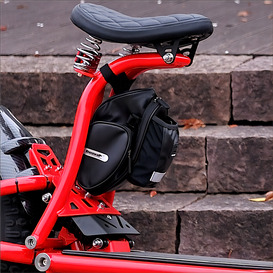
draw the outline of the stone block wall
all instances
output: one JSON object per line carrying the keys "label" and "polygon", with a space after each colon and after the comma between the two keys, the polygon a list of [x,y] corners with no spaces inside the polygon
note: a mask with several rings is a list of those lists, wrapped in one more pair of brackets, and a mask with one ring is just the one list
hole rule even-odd
{"label": "stone block wall", "polygon": [[[246,121],[273,122],[273,115],[273,87],[273,57],[257,57],[253,59],[249,56],[197,56],[192,66],[188,68],[165,70],[153,70],[142,75],[137,79],[132,88],[140,88],[153,86],[158,94],[171,105],[170,115],[177,119],[198,118],[206,124],[225,125],[232,121]],[[7,57],[1,56],[1,103],[8,108],[24,123],[41,125],[54,124],[72,125],[80,96],[89,79],[85,77],[79,78],[73,70],[73,59],[68,57]],[[112,58],[108,57],[104,58],[101,65]]]}
{"label": "stone block wall", "polygon": [[232,90],[233,112],[233,117],[235,121],[241,120],[256,121],[261,121],[265,122],[273,120],[273,57],[258,57],[245,63],[236,68],[232,73],[232,79],[231,84]]}
{"label": "stone block wall", "polygon": [[[128,183],[121,187],[116,195],[114,205],[122,214],[127,221],[140,231],[141,235],[132,239],[136,240],[136,249],[161,252],[249,259],[273,260],[271,243],[273,211],[272,202],[260,203],[252,203],[249,199],[271,190],[273,183],[273,107],[272,81],[273,75],[273,57],[229,56],[196,56],[194,64],[188,68],[163,71],[156,70],[145,73],[134,83],[133,88],[154,87],[158,95],[171,105],[170,115],[177,119],[198,118],[206,124],[205,128],[184,130],[180,127],[180,140],[177,155],[163,180],[154,189],[158,193],[150,198],[149,191],[153,189],[136,187]],[[76,108],[82,92],[89,79],[85,78],[78,78],[71,68],[73,64],[73,59],[64,57],[1,57],[1,103],[10,109],[27,127],[34,136],[43,137],[63,164],[70,139]],[[238,127],[229,127],[228,123],[238,123]],[[102,65],[110,59],[107,57],[102,61]],[[107,94],[111,87],[107,86]]]}
{"label": "stone block wall", "polygon": [[208,176],[208,193],[221,193],[232,192],[236,193],[257,192],[263,192],[272,190],[273,182],[273,127],[259,127],[242,126],[234,128],[225,128],[212,135],[207,135],[207,146]]}

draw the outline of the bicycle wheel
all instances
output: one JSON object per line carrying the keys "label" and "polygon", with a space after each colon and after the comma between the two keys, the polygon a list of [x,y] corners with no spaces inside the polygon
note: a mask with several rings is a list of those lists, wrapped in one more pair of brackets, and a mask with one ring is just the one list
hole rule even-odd
{"label": "bicycle wheel", "polygon": [[[24,245],[25,238],[31,234],[36,225],[38,216],[43,208],[36,210],[34,208],[40,206],[40,203],[35,204],[35,200],[38,198],[34,192],[19,194],[15,194],[1,197],[1,241]],[[34,175],[38,174],[36,167],[31,167],[28,158],[28,149],[23,149],[9,153],[4,153],[2,148],[4,143],[10,143],[11,140],[32,136],[23,126],[11,113],[7,108],[0,106],[1,143],[0,156],[0,180],[7,179],[18,177]],[[1,272],[38,272],[34,266],[9,262],[3,261],[1,259]]]}
{"label": "bicycle wheel", "polygon": [[[25,238],[30,235],[34,227],[32,219],[26,212],[18,195],[17,194],[10,195],[1,197],[1,241],[19,244],[24,244]],[[9,273],[29,272],[38,272],[34,266],[22,264],[7,262],[1,260],[1,272],[5,273]]]}

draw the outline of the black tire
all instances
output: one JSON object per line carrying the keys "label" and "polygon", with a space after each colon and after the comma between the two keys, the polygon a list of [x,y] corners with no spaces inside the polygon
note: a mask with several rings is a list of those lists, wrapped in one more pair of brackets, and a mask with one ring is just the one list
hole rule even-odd
{"label": "black tire", "polygon": [[[10,179],[18,177],[23,177],[37,175],[39,174],[38,169],[30,164],[28,151],[32,143],[45,143],[42,139],[34,138],[27,130],[13,115],[8,109],[3,106],[0,106],[0,138],[1,142],[0,157],[0,180]],[[16,194],[1,197],[1,241],[24,245],[26,237],[30,235],[33,231],[46,207],[46,205],[41,198],[45,191],[35,191]],[[8,272],[25,273],[38,272],[34,266],[35,265],[30,265],[7,262],[1,260],[1,272]]]}
{"label": "black tire", "polygon": [[[13,194],[15,195],[3,196],[1,198],[1,241],[19,244],[24,244],[25,238],[30,235],[33,229],[33,225],[31,217],[27,214],[21,202],[21,200],[17,194]],[[38,272],[34,266],[9,262],[1,261],[1,272],[14,273],[29,272]]]}

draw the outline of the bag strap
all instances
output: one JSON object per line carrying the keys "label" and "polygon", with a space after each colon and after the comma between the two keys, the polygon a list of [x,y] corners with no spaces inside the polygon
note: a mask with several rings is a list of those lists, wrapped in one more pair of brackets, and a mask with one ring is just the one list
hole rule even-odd
{"label": "bag strap", "polygon": [[146,108],[142,116],[138,131],[136,138],[136,142],[134,150],[132,156],[132,162],[134,165],[134,162],[138,156],[141,147],[148,128],[150,122],[152,118],[160,107],[164,107],[167,110],[169,108],[168,104],[164,102],[161,98],[156,97],[156,98],[151,101]]}
{"label": "bag strap", "polygon": [[100,71],[104,78],[112,87],[116,95],[124,92],[130,89],[131,85],[133,84],[135,80],[129,80],[125,72],[120,73],[122,74],[116,75],[115,75],[113,71],[111,69],[108,64],[106,64],[100,68]]}

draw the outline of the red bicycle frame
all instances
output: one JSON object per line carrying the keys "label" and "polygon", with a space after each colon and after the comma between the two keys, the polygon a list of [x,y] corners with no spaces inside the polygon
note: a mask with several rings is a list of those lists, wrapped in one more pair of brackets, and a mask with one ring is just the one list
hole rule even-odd
{"label": "red bicycle frame", "polygon": [[[85,191],[77,186],[76,179],[85,146],[90,121],[96,109],[102,103],[106,81],[99,71],[89,76],[93,78],[86,87],[79,102],[75,118],[74,126],[64,168],[62,169],[58,160],[48,146],[44,144],[33,144],[30,153],[30,163],[38,168],[40,175],[6,180],[1,180],[1,195],[7,195],[16,193],[51,188],[55,189],[53,195],[31,236],[26,238],[26,246],[4,242],[1,242],[1,259],[12,262],[31,264],[35,261],[48,263],[47,272],[175,272],[181,272],[190,273],[195,272],[206,273],[211,272],[226,273],[231,272],[235,273],[244,272],[273,272],[273,270],[245,270],[219,267],[176,264],[170,264],[155,262],[123,260],[100,257],[88,257],[73,255],[67,255],[62,252],[63,247],[70,246],[73,251],[85,250],[73,235],[63,228],[57,238],[49,238],[50,233],[59,217],[63,217],[80,215],[105,214],[120,215],[118,211],[112,207],[115,191],[97,196],[91,196]],[[129,79],[134,79],[140,74],[148,70],[155,69],[178,68],[190,65],[191,59],[179,53],[172,64],[166,64],[160,55],[156,53],[143,53],[120,58],[109,64],[110,68],[117,75],[124,71]],[[129,252],[130,248],[126,239],[125,240],[111,241],[105,252]],[[36,258],[40,255],[41,259]]]}

